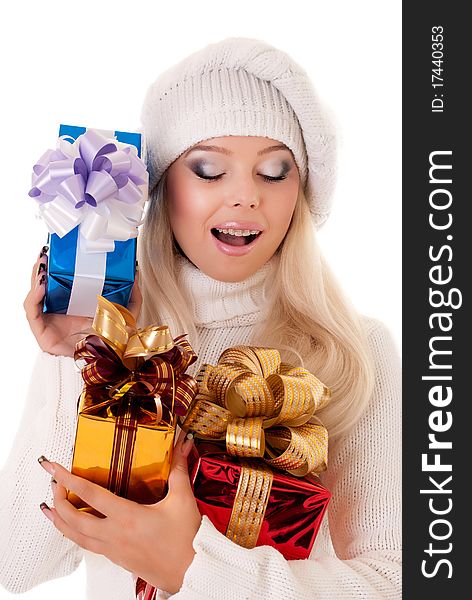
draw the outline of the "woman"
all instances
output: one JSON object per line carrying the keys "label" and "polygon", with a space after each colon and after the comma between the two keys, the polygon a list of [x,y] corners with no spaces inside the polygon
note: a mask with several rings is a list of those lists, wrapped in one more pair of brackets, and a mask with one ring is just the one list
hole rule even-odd
{"label": "woman", "polygon": [[[185,465],[191,442],[178,439],[166,499],[153,506],[139,506],[72,475],[60,464],[70,464],[75,422],[75,404],[82,384],[71,359],[78,332],[88,324],[82,320],[42,314],[44,254],[36,263],[24,309],[43,352],[33,377],[31,423],[24,422],[4,474],[2,489],[11,523],[9,537],[15,541],[0,565],[3,585],[20,592],[46,579],[71,573],[85,553],[88,569],[88,598],[132,599],[134,594],[133,572],[177,599],[289,598],[304,599],[401,598],[400,443],[400,386],[398,358],[390,336],[381,322],[359,316],[342,293],[318,250],[315,231],[328,217],[334,177],[334,134],[304,71],[285,54],[257,40],[235,38],[208,46],[170,69],[151,86],[144,104],[143,121],[151,180],[151,199],[139,244],[142,297],[141,325],[168,322],[174,335],[186,333],[199,358],[189,371],[193,375],[203,362],[215,364],[224,348],[239,344],[278,347],[285,361],[302,364],[332,389],[333,400],[318,414],[330,433],[330,459],[322,481],[334,495],[309,560],[288,562],[273,548],[242,549],[217,532],[207,518],[200,519]],[[108,517],[102,520],[76,511],[64,497],[68,487]],[[41,466],[54,478],[52,502],[46,495],[45,471],[33,466],[33,452],[41,456]],[[135,285],[131,308],[138,315],[141,298]],[[31,492],[27,503],[18,493],[28,480]]]}

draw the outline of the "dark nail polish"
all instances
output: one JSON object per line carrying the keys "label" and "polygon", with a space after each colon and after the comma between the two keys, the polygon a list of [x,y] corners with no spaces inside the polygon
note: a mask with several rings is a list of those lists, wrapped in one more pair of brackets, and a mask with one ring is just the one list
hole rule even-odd
{"label": "dark nail polish", "polygon": [[40,263],[38,270],[38,276],[42,271],[46,271],[46,265],[44,263]]}
{"label": "dark nail polish", "polygon": [[40,464],[45,461],[48,462],[49,462],[47,458],[43,455],[42,455],[37,459]]}
{"label": "dark nail polish", "polygon": [[43,284],[44,283],[46,279],[46,275],[44,273],[41,277],[40,282],[40,284]]}
{"label": "dark nail polish", "polygon": [[41,258],[48,252],[49,248],[46,244],[41,250],[39,257],[40,258]]}
{"label": "dark nail polish", "polygon": [[40,505],[40,509],[43,510],[45,509],[50,510],[49,506],[44,502],[43,501]]}

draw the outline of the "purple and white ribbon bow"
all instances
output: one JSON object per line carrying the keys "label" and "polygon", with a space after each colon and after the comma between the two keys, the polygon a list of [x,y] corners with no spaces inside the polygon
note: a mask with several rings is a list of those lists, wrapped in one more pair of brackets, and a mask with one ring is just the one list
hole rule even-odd
{"label": "purple and white ribbon bow", "polygon": [[38,202],[40,215],[46,223],[50,233],[56,233],[61,238],[78,225],[85,253],[114,251],[114,240],[125,241],[137,236],[137,227],[140,223],[147,194],[148,174],[144,162],[139,158],[135,147],[106,139],[97,131],[89,129],[71,144],[65,136],[58,139],[56,150],[47,150],[33,167],[32,187],[28,194]]}

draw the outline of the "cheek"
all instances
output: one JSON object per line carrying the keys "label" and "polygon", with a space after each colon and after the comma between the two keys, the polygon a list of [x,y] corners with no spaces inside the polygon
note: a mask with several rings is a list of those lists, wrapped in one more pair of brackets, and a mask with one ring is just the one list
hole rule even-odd
{"label": "cheek", "polygon": [[195,185],[193,182],[186,182],[184,180],[171,190],[168,196],[168,211],[170,224],[174,234],[180,243],[190,239],[200,240],[206,233],[215,210],[215,204],[210,191]]}
{"label": "cheek", "polygon": [[279,231],[286,232],[290,224],[291,220],[296,204],[298,196],[298,185],[292,185],[294,186],[289,186],[278,194],[277,203],[280,208],[280,210],[273,214],[274,223]]}
{"label": "cheek", "polygon": [[200,211],[201,201],[193,188],[184,181],[182,181],[172,186],[168,191],[168,209],[170,221],[172,226],[181,228],[187,224],[191,224],[197,218]]}

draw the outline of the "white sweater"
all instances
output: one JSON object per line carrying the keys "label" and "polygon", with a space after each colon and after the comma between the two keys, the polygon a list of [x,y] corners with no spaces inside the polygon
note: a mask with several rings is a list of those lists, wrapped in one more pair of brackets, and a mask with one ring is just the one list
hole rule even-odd
{"label": "white sweater", "polygon": [[[401,415],[399,358],[392,337],[380,321],[365,319],[376,364],[376,385],[368,410],[354,429],[330,454],[328,469],[321,479],[333,496],[309,560],[287,561],[272,547],[243,549],[227,539],[204,517],[194,541],[196,555],[185,576],[182,589],[171,597],[176,600],[230,600],[257,599],[312,600],[401,599]],[[87,600],[134,600],[134,576],[102,557],[83,550],[57,532],[38,507],[41,501],[51,502],[50,478],[37,463],[37,457],[42,454],[67,466],[71,464],[75,432],[77,400],[82,386],[80,374],[72,359],[40,353],[33,372],[25,412],[10,455],[0,476],[0,583],[11,592],[24,592],[44,581],[71,573],[84,557],[87,564]],[[215,364],[224,348],[238,344],[250,344],[253,325],[265,316],[265,295],[274,273],[273,260],[244,282],[222,283],[209,278],[185,259],[181,259],[180,282],[190,298],[199,335],[198,360],[188,371],[193,375],[203,361]]]}

